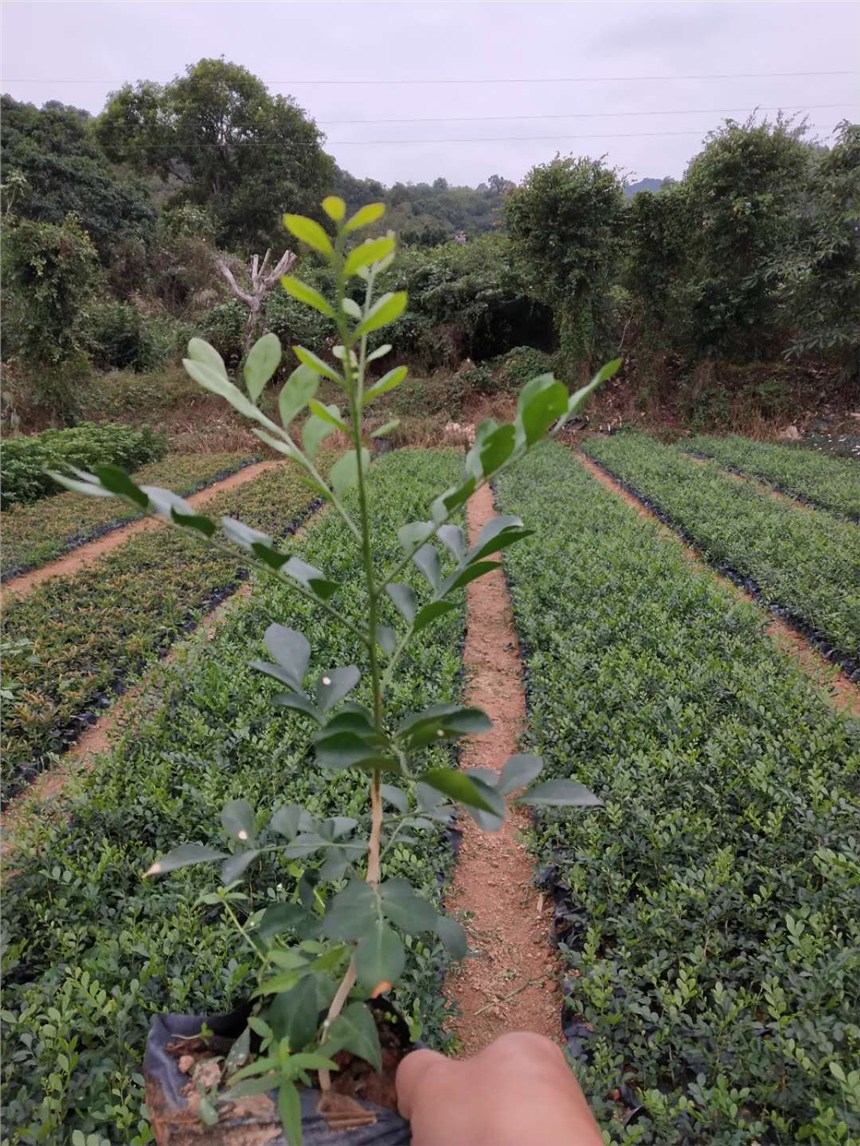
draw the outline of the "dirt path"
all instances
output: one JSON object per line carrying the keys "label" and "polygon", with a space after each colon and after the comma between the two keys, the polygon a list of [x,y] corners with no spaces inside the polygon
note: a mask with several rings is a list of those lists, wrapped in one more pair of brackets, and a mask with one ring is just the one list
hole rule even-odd
{"label": "dirt path", "polygon": [[[775,643],[791,656],[810,677],[815,685],[835,708],[851,716],[860,716],[860,687],[837,669],[798,633],[779,618],[769,617],[766,630]],[[649,509],[585,455],[576,449],[575,457],[599,483],[619,497],[642,517],[657,524],[664,533],[682,546],[689,560],[699,568],[706,570],[723,585],[739,597],[755,603],[754,598],[728,578],[714,571],[694,549],[687,545]]]}
{"label": "dirt path", "polygon": [[[451,912],[465,911],[470,948],[476,953],[448,975],[445,994],[457,1002],[460,1014],[450,1025],[464,1054],[476,1053],[504,1032],[519,1030],[538,1032],[561,1041],[561,969],[549,939],[551,913],[533,884],[534,862],[517,837],[530,827],[526,810],[512,810],[501,832],[484,833],[464,816],[462,842],[446,907]],[[464,657],[467,676],[466,701],[484,709],[493,720],[494,730],[468,742],[463,754],[463,766],[500,770],[507,758],[516,752],[526,716],[517,638],[503,572],[498,570],[474,582],[468,588],[468,624]],[[469,541],[474,544],[483,525],[495,515],[491,491],[485,486],[468,504]]]}
{"label": "dirt path", "polygon": [[[147,517],[111,532],[68,553],[45,565],[5,582],[0,591],[0,606],[9,594],[25,596],[51,577],[72,574],[123,544],[132,536],[164,527],[166,523],[153,517]],[[249,466],[206,488],[185,498],[190,507],[198,507],[216,495],[240,486],[281,465],[279,461],[265,461]]]}

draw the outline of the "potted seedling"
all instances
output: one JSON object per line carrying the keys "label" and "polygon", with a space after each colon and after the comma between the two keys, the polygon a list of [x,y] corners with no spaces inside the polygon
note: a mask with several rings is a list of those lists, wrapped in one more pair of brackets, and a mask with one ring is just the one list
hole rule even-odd
{"label": "potted seedling", "polygon": [[[514,755],[498,773],[427,765],[427,748],[488,730],[492,725],[483,710],[444,701],[393,723],[387,696],[401,660],[416,636],[455,607],[463,587],[498,566],[497,554],[529,534],[520,519],[501,515],[489,522],[471,547],[457,520],[470,496],[576,414],[591,391],[619,367],[614,361],[574,395],[547,373],[524,386],[513,422],[484,421],[466,455],[461,479],[431,502],[426,520],[404,522],[397,531],[400,558],[382,569],[373,551],[366,414],[377,400],[403,382],[408,370],[398,365],[371,383],[367,368],[392,350],[376,334],[404,313],[406,293],[379,292],[376,285],[394,257],[394,236],[355,240],[385,213],[382,204],[367,205],[348,219],[343,201],[331,196],[321,204],[330,226],[294,214],[283,217],[290,234],[328,262],[335,286],[331,299],[291,275],[281,280],[289,295],[329,318],[338,340],[328,361],[300,345],[293,348],[298,364],[279,391],[277,420],[264,413],[259,398],[282,363],[282,347],[272,333],[253,345],[243,366],[244,390],[232,382],[217,351],[193,338],[184,365],[193,379],[250,420],[259,439],[286,458],[342,521],[344,544],[353,546],[364,576],[364,620],[354,623],[338,608],[338,584],[323,571],[278,550],[271,538],[228,517],[217,524],[165,489],[137,486],[122,470],[105,464],[60,480],[69,488],[96,496],[118,496],[215,546],[239,546],[257,566],[315,604],[334,626],[345,626],[355,643],[355,662],[310,672],[312,649],[303,633],[273,622],[262,637],[269,656],[253,666],[282,686],[273,702],[309,724],[317,763],[325,773],[349,771],[367,788],[367,819],[336,817],[321,821],[285,796],[282,805],[264,813],[237,799],[220,811],[221,845],[184,843],[157,860],[145,875],[160,876],[192,864],[216,864],[221,885],[203,898],[229,915],[258,962],[259,980],[249,1007],[225,1022],[156,1024],[150,1042],[148,1101],[162,1142],[198,1140],[209,1123],[212,1142],[227,1142],[242,1118],[259,1127],[280,1121],[286,1141],[296,1146],[315,1115],[362,1135],[380,1111],[338,1092],[331,1076],[349,1060],[379,1071],[409,1045],[387,1003],[407,964],[407,937],[435,934],[455,959],[466,955],[466,936],[459,923],[439,913],[407,880],[389,876],[381,856],[394,830],[435,831],[461,808],[488,832],[502,826],[508,800],[539,807],[598,803],[583,786],[562,779],[536,784],[543,762],[531,754]],[[279,853],[299,870],[294,899],[253,911],[243,882],[259,857]],[[350,444],[324,477],[317,458],[324,439],[339,430]],[[406,1141],[402,1127],[376,1125],[365,1140]],[[321,378],[339,389],[342,404],[324,404],[316,398]],[[426,587],[418,592],[403,579],[411,565],[420,571]],[[399,621],[391,626],[384,616],[384,602],[392,603]],[[350,295],[357,279],[363,288],[361,303]],[[361,682],[366,704],[354,699]]]}

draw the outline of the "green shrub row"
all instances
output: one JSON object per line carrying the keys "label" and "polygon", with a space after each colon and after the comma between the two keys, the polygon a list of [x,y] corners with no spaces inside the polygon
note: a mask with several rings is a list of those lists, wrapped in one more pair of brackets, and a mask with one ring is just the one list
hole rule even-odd
{"label": "green shrub row", "polygon": [[535,844],[565,907],[557,918],[567,975],[567,1020],[576,1022],[578,1070],[609,1141],[652,1146],[749,1146],[753,1143],[839,1145],[860,1141],[860,924],[857,843],[860,728],[835,714],[790,660],[763,633],[762,613],[690,566],[681,548],[599,486],[561,446],[539,450],[500,481],[501,509],[525,516],[538,535],[506,556],[517,622],[525,650],[532,736],[551,774],[584,782],[606,802],[599,812],[545,815]]}
{"label": "green shrub row", "polygon": [[[320,774],[303,719],[271,705],[277,687],[247,666],[262,649],[262,635],[272,617],[306,632],[318,658],[313,667],[339,663],[354,650],[342,626],[334,633],[313,607],[272,581],[265,581],[220,624],[212,640],[196,639],[178,664],[165,667],[161,695],[149,697],[148,711],[101,767],[84,779],[69,809],[71,824],[35,823],[4,893],[4,916],[8,939],[3,986],[4,1144],[68,1146],[75,1131],[100,1135],[100,1141],[141,1146],[154,1140],[141,1112],[143,1093],[140,1066],[150,1017],[161,1012],[210,1013],[232,1009],[247,992],[253,963],[220,910],[199,903],[197,893],[212,887],[212,869],[191,867],[177,876],[144,882],[140,876],[153,859],[180,841],[210,839],[221,805],[240,796],[261,810],[300,801],[320,815],[365,815],[364,777]],[[391,538],[398,523],[425,515],[430,498],[460,473],[456,455],[401,452],[382,458],[372,474],[381,491],[378,538]],[[463,614],[459,609],[425,631],[398,673],[392,696],[398,712],[438,699],[456,699],[460,687]],[[440,996],[441,948],[413,939],[420,970],[397,1000],[416,1032],[433,1045],[441,1045],[445,1006]],[[336,597],[348,617],[359,605],[360,576],[342,542],[342,524],[328,515],[308,526],[301,554],[344,585]],[[437,901],[451,854],[436,829],[419,840],[389,840],[384,859],[386,875],[406,875]],[[250,877],[255,909],[267,902],[263,888],[284,899],[296,895],[296,874],[289,862],[276,858],[262,878]]]}
{"label": "green shrub row", "polygon": [[[68,576],[49,579],[24,598],[10,597],[3,614],[4,686],[11,694],[4,707],[2,738],[4,762],[2,793],[4,800],[32,779],[55,754],[74,741],[129,679],[164,654],[175,640],[190,629],[247,575],[242,557],[210,549],[170,528],[134,537],[114,551]],[[248,525],[276,535],[307,510],[313,496],[286,467],[266,473],[241,488],[215,495],[206,510],[213,516],[240,514]]]}
{"label": "green shrub row", "polygon": [[100,425],[85,423],[70,429],[48,429],[36,435],[9,438],[3,443],[0,476],[2,484],[2,504],[4,508],[16,502],[30,502],[59,491],[60,487],[47,475],[46,469],[64,469],[70,466],[88,468],[99,462],[110,462],[128,469],[137,469],[143,464],[163,457],[167,449],[167,439],[147,426],[137,428],[125,425]]}
{"label": "green shrub row", "polygon": [[[129,522],[139,515],[135,508],[110,499],[98,499],[72,493],[63,493],[34,503],[14,505],[2,515],[2,551],[0,555],[0,579],[4,580],[41,565]],[[167,487],[184,496],[211,485],[254,461],[246,452],[190,455],[171,454],[136,471],[134,476],[137,483]]]}
{"label": "green shrub row", "polygon": [[590,439],[582,448],[656,508],[718,567],[750,581],[763,600],[820,637],[827,649],[848,662],[849,671],[857,671],[860,658],[860,527],[821,510],[810,510],[777,500],[721,472],[717,463],[702,465],[675,448],[662,445],[644,434],[627,433],[612,438]]}
{"label": "green shrub row", "polygon": [[755,441],[736,436],[721,438],[698,436],[684,442],[684,450],[713,458],[725,467],[763,480],[784,492],[841,515],[860,519],[860,463],[853,459],[826,456],[812,450]]}

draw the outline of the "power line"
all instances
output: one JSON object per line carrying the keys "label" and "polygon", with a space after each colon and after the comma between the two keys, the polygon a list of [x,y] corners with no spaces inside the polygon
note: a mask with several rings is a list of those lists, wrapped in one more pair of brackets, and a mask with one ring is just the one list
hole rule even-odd
{"label": "power line", "polygon": [[[273,86],[312,85],[339,86],[392,85],[501,84],[541,84],[564,83],[647,82],[813,77],[832,76],[849,76],[860,78],[859,72],[837,70],[764,73],[717,73],[692,75],[610,76],[483,78],[478,77],[456,78],[394,78],[342,79],[296,78],[280,80],[261,80],[265,84]],[[26,77],[14,78],[6,77],[5,83],[46,83],[120,85],[125,81],[113,79],[44,77],[40,78]],[[173,80],[149,81],[166,84]]]}
{"label": "power line", "polygon": [[705,129],[685,131],[643,132],[594,134],[561,136],[557,135],[505,136],[469,138],[421,139],[387,139],[367,140],[363,139],[343,140],[326,140],[325,147],[353,145],[364,146],[373,145],[432,144],[508,142],[548,141],[562,141],[592,139],[601,140],[625,138],[635,138],[702,135]]}
{"label": "power line", "polygon": [[826,105],[806,105],[713,109],[678,109],[658,111],[620,111],[614,112],[487,116],[435,117],[387,119],[316,120],[320,126],[439,123],[468,122],[520,121],[525,120],[609,118],[628,116],[696,115],[735,114],[759,112],[831,110],[838,108],[855,106],[846,102]]}

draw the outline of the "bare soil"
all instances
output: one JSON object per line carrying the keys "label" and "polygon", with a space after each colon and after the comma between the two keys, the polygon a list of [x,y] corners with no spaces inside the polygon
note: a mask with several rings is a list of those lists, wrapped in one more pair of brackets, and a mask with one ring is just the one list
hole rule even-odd
{"label": "bare soil", "polygon": [[[11,579],[3,585],[0,603],[9,593],[25,596],[51,577],[72,574],[122,545],[132,536],[162,528],[167,524],[153,517],[147,517],[104,535],[38,568]],[[265,461],[247,467],[210,486],[186,498],[187,503],[193,507],[200,506],[214,496],[240,486],[284,463],[276,461]]]}
{"label": "bare soil", "polygon": [[[474,1055],[506,1031],[524,1030],[537,1032],[561,1042],[561,968],[549,938],[552,913],[533,884],[534,863],[518,837],[528,829],[528,815],[524,809],[511,809],[503,830],[496,833],[481,832],[473,822],[465,818],[461,848],[446,906],[451,914],[463,912],[472,955],[449,974],[445,987],[446,996],[457,1004],[459,1013],[450,1026],[459,1043],[458,1053]],[[511,604],[501,569],[473,582],[468,589],[468,623],[464,658],[467,672],[466,702],[483,708],[494,722],[492,731],[469,741],[463,753],[463,766],[500,770],[507,758],[516,752],[526,713],[517,638],[513,624]],[[468,502],[468,525],[471,543],[475,542],[483,525],[495,515],[491,491],[486,486]]]}
{"label": "bare soil", "polygon": [[[790,656],[810,677],[816,687],[836,709],[852,717],[860,717],[860,688],[819,653],[805,638],[783,621],[768,614],[766,631],[778,646]],[[575,451],[576,458],[599,483],[619,497],[642,517],[655,523],[665,535],[671,537],[682,546],[689,561],[697,567],[708,571],[720,584],[739,597],[757,604],[754,598],[728,578],[716,572],[704,561],[695,550],[681,541],[676,533],[667,526],[649,509],[581,452]]]}

